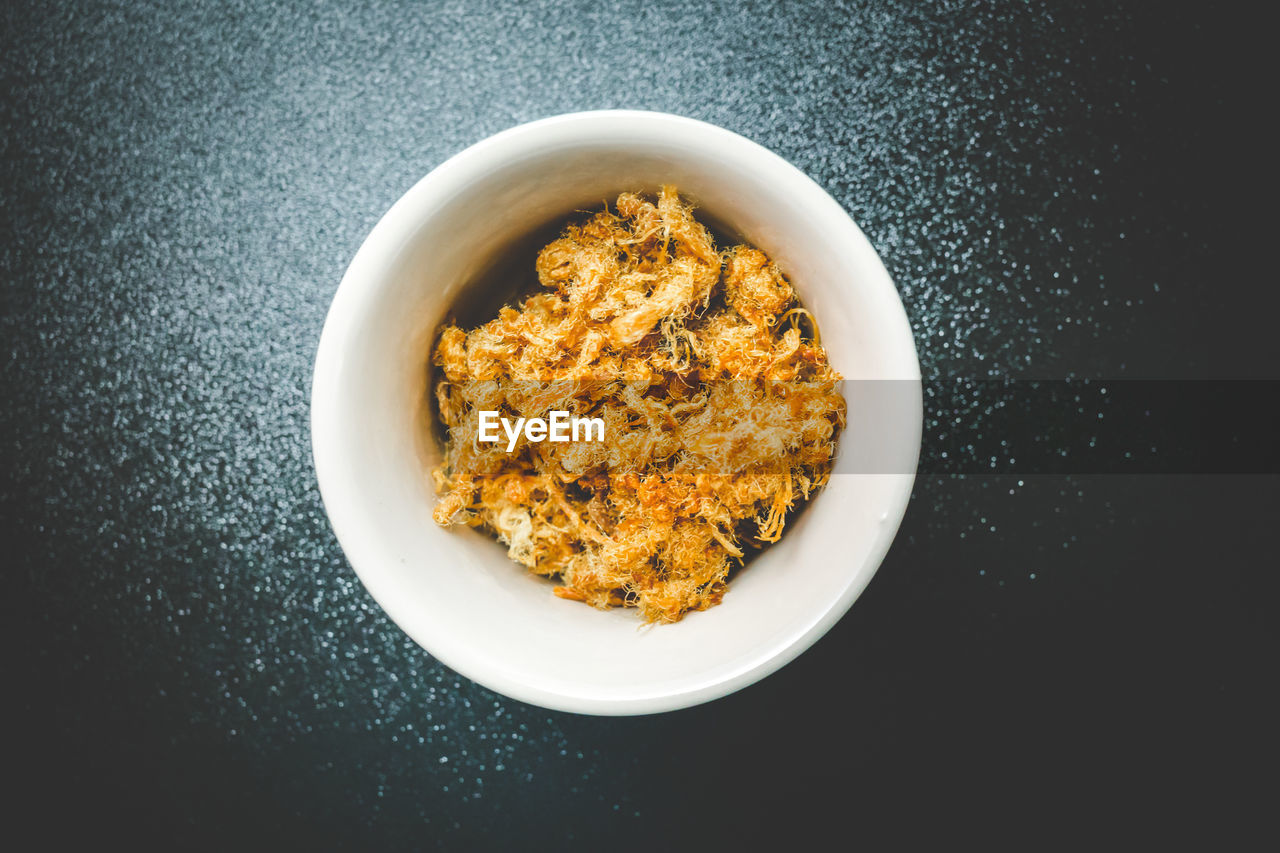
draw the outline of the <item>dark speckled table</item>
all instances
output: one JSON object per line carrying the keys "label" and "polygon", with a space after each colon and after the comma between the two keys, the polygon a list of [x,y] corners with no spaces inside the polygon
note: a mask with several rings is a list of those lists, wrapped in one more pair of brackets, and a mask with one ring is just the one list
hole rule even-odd
{"label": "dark speckled table", "polygon": [[[310,366],[328,303],[349,260],[375,221],[414,181],[467,144],[522,121],[590,107],[650,108],[702,118],[753,138],[799,165],[847,208],[880,252],[903,294],[927,376],[950,379],[1277,379],[1275,264],[1265,263],[1275,160],[1261,123],[1274,100],[1264,26],[1227,9],[1064,3],[512,3],[102,2],[5,4],[0,99],[0,501],[5,573],[7,772],[6,830],[54,844],[81,834],[167,848],[562,847],[667,849],[715,840],[789,845],[834,831],[851,843],[966,838],[1028,850],[1071,835],[1098,844],[1201,837],[1218,850],[1273,805],[1253,783],[1273,775],[1276,641],[1273,528],[1280,502],[1277,476],[1189,474],[1184,461],[1159,474],[1065,471],[988,476],[927,466],[893,552],[853,611],[809,653],[762,683],[708,706],[651,718],[601,719],[547,712],[490,693],[434,662],[390,623],[353,576],[324,518],[311,467],[307,421]],[[963,395],[928,412],[924,456],[936,464],[959,428],[992,440],[991,412]]]}

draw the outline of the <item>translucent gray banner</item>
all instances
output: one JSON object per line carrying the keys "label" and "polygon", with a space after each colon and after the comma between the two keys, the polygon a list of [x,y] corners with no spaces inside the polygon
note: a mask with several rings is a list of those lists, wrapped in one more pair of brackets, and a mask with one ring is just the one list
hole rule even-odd
{"label": "translucent gray banner", "polygon": [[[647,446],[646,462],[685,460],[701,463],[710,474],[737,474],[735,454],[705,452],[717,440],[740,442],[745,456],[758,462],[763,444],[777,460],[815,432],[799,423],[814,411],[796,403],[797,416],[791,423],[779,419],[780,404],[832,393],[844,400],[844,411],[825,414],[837,431],[833,474],[929,474],[956,475],[1280,473],[1280,455],[1276,450],[1280,381],[1184,380],[1010,380],[928,379],[924,381],[845,380],[823,384],[799,380],[746,383],[728,380],[691,384],[674,378],[655,377],[648,380],[596,380],[567,383],[506,380],[488,385],[484,394],[470,394],[486,383],[467,383],[468,398],[488,401],[496,419],[545,418],[559,410],[567,417],[603,418],[609,425],[604,445],[626,438],[629,447]],[[486,451],[510,446],[506,432],[489,419],[501,442],[479,443],[478,418],[453,424],[453,441],[476,441]],[[510,452],[528,452],[533,442],[543,454],[582,453],[575,440],[532,442],[523,433]],[[465,390],[456,384],[445,394]],[[743,410],[741,400],[756,402]]]}

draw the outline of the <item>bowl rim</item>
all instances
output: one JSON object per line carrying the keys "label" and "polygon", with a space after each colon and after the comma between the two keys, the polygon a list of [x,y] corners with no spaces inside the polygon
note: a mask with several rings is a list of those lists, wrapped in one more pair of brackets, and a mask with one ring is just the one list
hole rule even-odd
{"label": "bowl rim", "polygon": [[432,631],[390,587],[383,571],[366,556],[366,537],[347,492],[337,487],[336,456],[342,450],[332,414],[339,404],[338,374],[342,359],[341,344],[350,335],[361,304],[373,291],[363,283],[382,266],[381,260],[398,252],[437,207],[512,157],[580,140],[626,142],[628,133],[645,124],[699,147],[747,159],[771,180],[785,181],[806,209],[843,231],[876,280],[871,286],[890,289],[897,310],[881,320],[910,354],[895,379],[921,381],[918,353],[902,299],[879,255],[843,207],[805,173],[773,151],[731,131],[703,121],[667,113],[636,110],[601,110],[561,114],[515,126],[483,139],[447,159],[412,186],[375,224],[349,264],[329,307],[315,355],[310,402],[312,456],[323,507],[349,564],[369,593],[397,626],[433,657],[461,675],[503,695],[553,710],[604,715],[635,715],[678,710],[731,694],[778,670],[811,646],[844,616],[878,570],[896,535],[912,493],[923,423],[922,411],[913,424],[911,473],[897,475],[882,522],[891,531],[869,552],[863,572],[808,630],[749,667],[691,689],[622,698],[596,697],[539,688],[477,665],[452,638]]}

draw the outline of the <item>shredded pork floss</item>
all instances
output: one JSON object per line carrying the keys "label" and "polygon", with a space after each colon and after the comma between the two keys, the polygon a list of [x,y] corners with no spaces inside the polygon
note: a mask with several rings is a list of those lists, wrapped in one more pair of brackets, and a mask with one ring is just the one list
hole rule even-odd
{"label": "shredded pork floss", "polygon": [[[790,283],[764,253],[742,244],[721,252],[673,187],[665,186],[655,202],[623,193],[614,206],[568,227],[536,260],[541,290],[470,332],[447,324],[432,354],[439,373],[435,399],[447,436],[443,463],[433,474],[440,498],[433,519],[441,525],[464,523],[491,531],[506,545],[510,558],[540,575],[558,578],[557,596],[601,607],[634,606],[646,621],[672,622],[722,601],[730,572],[754,551],[780,539],[790,514],[828,480],[846,406],[810,315],[798,305]],[[509,454],[506,438],[496,443],[478,441],[478,412],[499,411],[507,418],[544,417],[553,409],[605,421],[604,442],[528,442],[523,436]]]}

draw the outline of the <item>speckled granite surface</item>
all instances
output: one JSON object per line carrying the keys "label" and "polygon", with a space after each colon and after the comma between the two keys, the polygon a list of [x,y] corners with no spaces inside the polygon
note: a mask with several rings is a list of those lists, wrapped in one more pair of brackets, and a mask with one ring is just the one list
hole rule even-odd
{"label": "speckled granite surface", "polygon": [[[9,768],[21,785],[18,827],[53,842],[81,832],[208,847],[554,847],[576,842],[656,849],[706,840],[778,841],[832,828],[852,840],[959,834],[1026,842],[1115,825],[1144,836],[1239,829],[1261,801],[1248,771],[1273,758],[1275,628],[1261,584],[1280,493],[1275,477],[922,477],[895,549],[852,614],[796,663],[751,689],[708,706],[659,717],[613,720],[549,713],[489,693],[435,663],[391,625],[351,573],[323,515],[310,464],[307,422],[310,366],[326,308],[347,263],[377,218],[419,177],[463,147],[518,122],[578,109],[633,106],[691,115],[741,132],[797,163],[849,210],[884,257],[908,307],[926,374],[945,377],[1277,377],[1273,276],[1254,253],[1267,220],[1251,215],[1275,178],[1255,117],[1267,99],[1260,25],[1225,11],[1067,4],[699,3],[17,3],[4,6],[0,154],[0,424],[8,644]],[[934,410],[926,430],[936,439],[955,417]]]}

